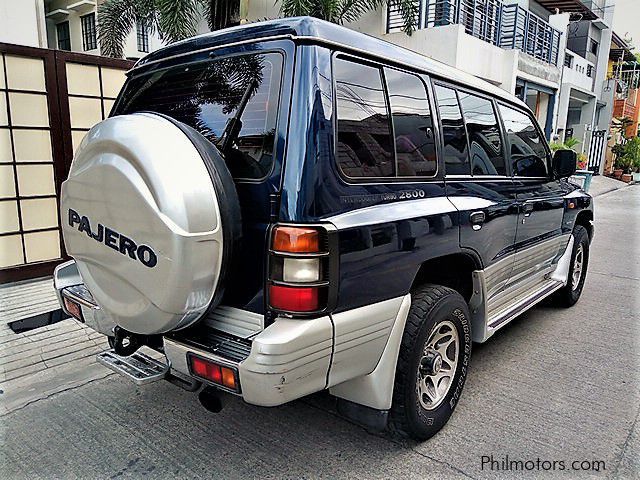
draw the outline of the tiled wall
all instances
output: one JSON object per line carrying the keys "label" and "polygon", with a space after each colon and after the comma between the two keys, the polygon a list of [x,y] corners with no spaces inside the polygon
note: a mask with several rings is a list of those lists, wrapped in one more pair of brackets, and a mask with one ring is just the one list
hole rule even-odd
{"label": "tiled wall", "polygon": [[73,151],[76,150],[87,131],[94,125],[108,116],[117,95],[125,80],[125,71],[107,67],[74,63],[66,63],[66,71],[69,101],[69,107],[71,123]]}
{"label": "tiled wall", "polygon": [[[88,129],[108,116],[124,80],[126,68],[81,63],[74,57],[64,61],[51,61],[48,65],[43,58],[52,58],[51,51],[38,50],[46,53],[40,58],[0,51],[0,277],[4,270],[58,260],[62,257],[58,204],[58,188],[66,169],[61,164],[67,165],[72,153],[54,145],[66,144],[60,136],[69,139],[74,153]],[[64,103],[68,99],[69,123],[62,118],[62,112],[49,112],[49,106]],[[54,85],[47,85],[45,68],[56,70]],[[103,62],[100,57],[92,57],[89,62]],[[62,80],[61,70],[66,73],[66,85]],[[50,104],[48,96],[54,99]],[[70,124],[71,132],[65,126]]]}
{"label": "tiled wall", "polygon": [[5,54],[0,57],[0,268],[57,259],[61,256],[58,212],[55,186],[49,111],[48,107],[44,63],[42,59]]}

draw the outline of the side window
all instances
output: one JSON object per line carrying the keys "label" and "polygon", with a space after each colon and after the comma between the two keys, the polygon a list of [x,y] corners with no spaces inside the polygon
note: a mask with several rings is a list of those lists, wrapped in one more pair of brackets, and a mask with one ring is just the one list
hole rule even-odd
{"label": "side window", "polygon": [[458,91],[459,97],[463,112],[468,135],[471,161],[471,171],[474,176],[483,175],[506,175],[506,167],[500,130],[492,102],[487,99],[464,92]]}
{"label": "side window", "polygon": [[506,132],[514,175],[524,177],[545,177],[549,174],[547,168],[548,162],[548,153],[545,147],[545,141],[538,132],[530,116],[524,113],[501,104],[499,107]]}
{"label": "side window", "polygon": [[381,69],[339,58],[334,59],[334,77],[336,81],[337,123],[337,158],[340,169],[346,176],[355,178],[370,177],[395,177],[395,165],[393,153],[393,145],[388,108],[386,101]]}
{"label": "side window", "polygon": [[444,154],[446,173],[450,175],[466,175],[470,174],[470,168],[468,146],[466,133],[462,115],[455,90],[436,84],[435,89],[438,107],[442,123],[442,132],[444,140]]}
{"label": "side window", "polygon": [[401,177],[414,176],[434,176],[437,170],[437,162],[435,148],[432,117],[426,89],[422,80],[416,75],[384,68],[394,128],[397,169],[397,175]]}

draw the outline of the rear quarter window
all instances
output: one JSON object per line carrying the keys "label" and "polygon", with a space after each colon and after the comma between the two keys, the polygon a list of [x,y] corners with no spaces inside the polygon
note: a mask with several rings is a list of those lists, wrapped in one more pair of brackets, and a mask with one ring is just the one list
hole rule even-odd
{"label": "rear quarter window", "polygon": [[244,94],[249,91],[249,100],[240,117],[242,124],[239,134],[225,155],[225,159],[233,177],[237,179],[262,179],[270,173],[273,163],[275,133],[279,104],[283,63],[283,57],[280,53],[273,52],[261,54],[238,55],[172,67],[133,78],[128,81],[121,98],[116,114],[127,114],[143,111],[151,111],[169,116],[197,130],[210,141],[217,145],[228,132],[226,128],[230,119],[235,116]]}

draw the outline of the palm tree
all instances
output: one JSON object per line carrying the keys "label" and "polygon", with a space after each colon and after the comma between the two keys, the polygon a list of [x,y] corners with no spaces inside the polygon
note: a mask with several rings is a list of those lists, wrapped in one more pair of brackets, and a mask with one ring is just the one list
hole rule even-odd
{"label": "palm tree", "polygon": [[121,58],[123,54],[123,47],[127,36],[138,23],[142,23],[152,32],[157,32],[162,41],[169,43],[196,35],[196,27],[200,14],[204,16],[212,30],[223,28],[238,23],[240,0],[106,0],[98,9],[98,36],[102,55]]}
{"label": "palm tree", "polygon": [[403,18],[403,30],[409,35],[417,28],[418,10],[419,2],[412,0],[282,0],[281,12],[285,17],[306,15],[315,17],[339,24],[349,23],[355,21],[368,11],[375,10],[386,3],[397,9]]}

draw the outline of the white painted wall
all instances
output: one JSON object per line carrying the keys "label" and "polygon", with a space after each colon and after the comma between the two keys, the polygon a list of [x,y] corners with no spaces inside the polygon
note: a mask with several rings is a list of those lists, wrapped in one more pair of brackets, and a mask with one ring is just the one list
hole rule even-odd
{"label": "white painted wall", "polygon": [[[595,65],[576,53],[571,51],[566,52],[573,56],[573,63],[571,68],[564,66],[563,69],[562,83],[572,87],[576,87],[586,91],[593,92],[596,72]],[[587,71],[590,65],[592,69],[592,77],[587,77]]]}
{"label": "white painted wall", "polygon": [[43,0],[0,0],[0,42],[37,47],[47,47],[46,32],[44,18],[44,7]]}
{"label": "white painted wall", "polygon": [[[83,50],[82,35],[82,30],[80,17],[92,12],[96,14],[96,23],[97,21],[97,7],[86,11],[78,12],[65,8],[69,5],[76,2],[73,0],[51,0],[46,2],[46,13],[51,12],[57,9],[69,10],[69,14],[64,18],[46,19],[47,31],[48,47],[57,49],[57,38],[56,25],[68,20],[71,40],[71,50],[77,52],[98,55],[100,54],[99,48],[87,51]],[[124,51],[124,56],[128,58],[137,59],[147,54],[137,50],[136,32],[135,27],[128,36],[125,42]],[[153,51],[164,45],[156,34],[149,34],[149,52]],[[99,0],[98,5],[103,1]]]}

